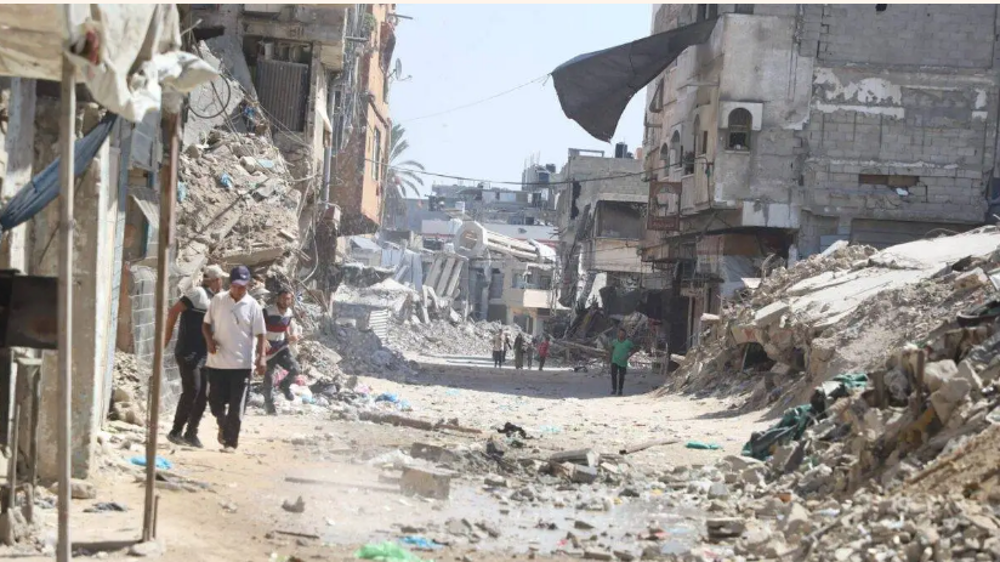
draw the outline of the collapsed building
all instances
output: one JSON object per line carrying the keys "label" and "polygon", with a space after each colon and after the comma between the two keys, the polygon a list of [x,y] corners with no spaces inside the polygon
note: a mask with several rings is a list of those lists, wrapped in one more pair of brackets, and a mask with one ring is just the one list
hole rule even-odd
{"label": "collapsed building", "polygon": [[675,294],[686,301],[686,333],[697,342],[704,314],[717,314],[722,304],[778,264],[817,254],[840,239],[881,248],[941,232],[962,232],[984,221],[988,195],[994,197],[998,95],[995,40],[977,41],[975,37],[990,36],[999,16],[995,6],[725,5],[659,5],[653,15],[653,33],[682,36],[647,87],[643,165],[650,178],[650,217],[643,241],[643,261],[675,279]]}

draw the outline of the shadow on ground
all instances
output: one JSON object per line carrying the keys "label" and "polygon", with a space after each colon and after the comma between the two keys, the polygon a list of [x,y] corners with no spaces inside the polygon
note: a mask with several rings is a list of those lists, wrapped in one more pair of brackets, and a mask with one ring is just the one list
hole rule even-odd
{"label": "shadow on ground", "polygon": [[[458,389],[557,400],[570,398],[583,399],[610,398],[611,384],[610,375],[594,367],[587,371],[576,372],[563,366],[556,366],[539,372],[535,362],[532,369],[515,370],[510,362],[501,369],[494,368],[490,357],[452,356],[417,361],[420,367],[419,374],[408,379],[410,384],[435,385]],[[663,378],[645,370],[627,374],[624,390],[625,397],[645,394],[660,386]]]}

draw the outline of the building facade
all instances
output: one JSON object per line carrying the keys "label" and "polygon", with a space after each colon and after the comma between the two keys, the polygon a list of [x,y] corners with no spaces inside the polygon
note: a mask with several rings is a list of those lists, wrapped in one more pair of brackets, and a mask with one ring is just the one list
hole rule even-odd
{"label": "building facade", "polygon": [[560,303],[566,307],[584,306],[599,275],[609,285],[623,284],[637,287],[641,285],[641,275],[650,268],[640,260],[638,252],[643,232],[641,226],[648,200],[648,187],[644,180],[642,162],[631,157],[620,143],[615,157],[606,157],[603,151],[569,149],[568,161],[561,171],[562,181],[556,198],[555,211],[559,235]]}
{"label": "building facade", "polygon": [[996,26],[1000,15],[996,6],[868,5],[662,5],[654,6],[653,34],[718,17],[710,41],[688,48],[647,87],[643,164],[650,177],[650,213],[642,249],[643,260],[671,273],[678,294],[688,299],[689,332],[696,340],[702,312],[716,312],[723,300],[745,285],[742,279],[758,277],[765,262],[790,261],[822,251],[838,239],[882,247],[920,238],[938,231],[964,231],[984,221],[988,193],[996,175],[998,86]]}
{"label": "building facade", "polygon": [[394,4],[367,4],[298,5],[286,4],[235,4],[231,5],[191,5],[191,18],[201,19],[194,36],[218,44],[225,68],[246,70],[247,76],[231,70],[250,101],[238,110],[251,122],[257,110],[270,122],[272,136],[285,157],[303,195],[304,209],[324,202],[340,206],[340,228],[345,235],[375,232],[381,220],[382,188],[391,130],[388,101],[391,61],[395,45]]}

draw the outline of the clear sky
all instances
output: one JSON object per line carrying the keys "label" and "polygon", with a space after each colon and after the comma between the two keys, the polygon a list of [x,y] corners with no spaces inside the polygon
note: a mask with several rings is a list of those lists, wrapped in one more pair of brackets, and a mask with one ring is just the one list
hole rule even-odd
{"label": "clear sky", "polygon": [[[418,118],[479,101],[540,77],[577,55],[622,44],[648,35],[651,24],[651,4],[586,5],[429,5],[397,4],[397,12],[414,20],[401,19],[396,29],[397,41],[394,55],[402,62],[403,76],[411,79],[393,83],[389,101],[393,120],[404,127],[411,147],[406,156],[423,164],[428,171],[493,180],[520,180],[525,160],[538,153],[540,163],[555,163],[560,170],[566,162],[568,148],[599,149],[613,156],[614,146],[590,137],[578,124],[564,116],[550,78],[544,85],[540,82],[475,106],[424,119]],[[614,142],[626,141],[631,152],[641,145],[644,91],[635,96],[620,121]],[[432,184],[448,181],[425,176],[425,194]]]}

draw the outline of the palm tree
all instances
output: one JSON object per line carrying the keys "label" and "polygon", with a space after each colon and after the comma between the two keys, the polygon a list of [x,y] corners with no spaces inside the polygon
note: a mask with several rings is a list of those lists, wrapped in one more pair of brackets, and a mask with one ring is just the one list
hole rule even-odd
{"label": "palm tree", "polygon": [[387,196],[402,199],[406,197],[407,192],[419,198],[419,188],[424,185],[423,178],[419,175],[419,171],[425,171],[424,165],[412,160],[401,161],[403,154],[409,147],[408,141],[404,139],[405,129],[397,124],[392,127],[390,135],[389,155],[384,176]]}

